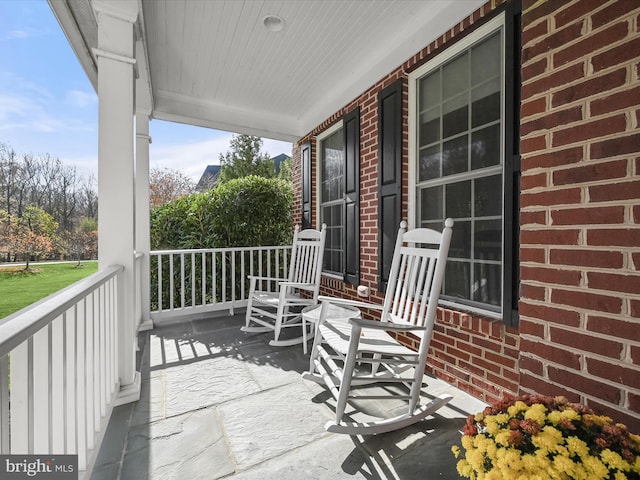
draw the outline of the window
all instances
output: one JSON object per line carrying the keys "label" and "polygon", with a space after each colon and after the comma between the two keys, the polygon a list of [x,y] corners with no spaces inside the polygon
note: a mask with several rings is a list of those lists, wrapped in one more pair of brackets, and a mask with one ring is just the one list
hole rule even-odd
{"label": "window", "polygon": [[511,237],[510,218],[505,228],[505,221],[513,195],[509,171],[505,171],[505,165],[513,163],[508,156],[511,149],[513,131],[505,128],[512,115],[506,113],[513,101],[507,99],[505,72],[511,62],[505,53],[505,15],[500,15],[410,74],[410,178],[410,217],[416,226],[441,229],[445,218],[452,217],[455,222],[443,288],[443,300],[486,313],[501,313],[512,308],[504,305],[505,240]]}
{"label": "window", "polygon": [[344,264],[344,221],[343,213],[345,204],[344,193],[344,137],[342,123],[337,129],[333,129],[328,135],[319,140],[320,172],[320,215],[321,223],[327,224],[323,271],[342,276]]}
{"label": "window", "polygon": [[359,284],[359,172],[360,136],[359,107],[344,116],[341,121],[318,136],[318,195],[319,221],[327,225],[323,271],[338,276],[345,281],[355,285]]}

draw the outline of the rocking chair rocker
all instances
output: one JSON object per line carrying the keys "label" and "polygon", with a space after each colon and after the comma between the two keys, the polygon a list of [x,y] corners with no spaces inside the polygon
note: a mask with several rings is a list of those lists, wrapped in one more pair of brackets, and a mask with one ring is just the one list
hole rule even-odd
{"label": "rocking chair rocker", "polygon": [[[384,304],[380,305],[329,297],[320,296],[321,310],[310,360],[310,371],[303,373],[303,378],[326,385],[337,401],[335,420],[327,423],[324,428],[332,432],[352,434],[376,434],[395,430],[412,424],[430,415],[453,399],[448,395],[435,396],[423,404],[419,404],[424,380],[424,373],[452,232],[453,220],[447,219],[442,233],[424,228],[406,231],[406,223],[402,222],[397,239]],[[352,318],[348,322],[327,318],[328,304],[346,305],[381,310],[381,321]],[[398,343],[388,332],[403,334],[411,333],[422,339],[417,352]],[[373,404],[375,408],[366,411],[366,421],[344,421],[347,402],[355,410],[347,416],[353,418]],[[391,411],[379,407],[390,401],[397,407]]]}

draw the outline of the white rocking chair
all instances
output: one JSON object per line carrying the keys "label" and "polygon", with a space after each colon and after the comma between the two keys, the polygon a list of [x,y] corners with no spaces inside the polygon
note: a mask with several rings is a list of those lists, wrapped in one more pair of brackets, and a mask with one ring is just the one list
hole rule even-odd
{"label": "white rocking chair", "polygon": [[[379,434],[408,426],[430,415],[453,399],[448,395],[435,396],[423,404],[419,404],[424,380],[424,373],[452,232],[453,220],[447,219],[442,233],[427,229],[406,230],[406,223],[402,222],[396,243],[384,304],[379,305],[343,299],[319,296],[322,305],[310,360],[310,371],[303,373],[303,378],[326,385],[337,401],[335,421],[328,422],[325,427],[328,431],[351,434]],[[338,321],[327,318],[328,304],[346,305],[381,310],[381,321],[353,318],[348,321]],[[405,334],[411,332],[421,338],[419,350],[415,352],[399,343],[386,332]],[[365,412],[366,421],[343,421],[348,402],[354,411],[347,414],[353,419]],[[386,407],[391,402],[395,408],[390,411]]]}
{"label": "white rocking chair", "polygon": [[[326,230],[326,226],[323,223],[321,231],[310,229],[300,231],[297,225],[295,229],[288,278],[249,276],[250,284],[245,326],[240,329],[245,332],[256,333],[274,331],[274,340],[270,341],[270,345],[279,346],[295,345],[303,342],[304,336],[280,340],[280,335],[285,328],[302,326],[300,310],[305,306],[317,304],[319,291]],[[309,292],[304,298],[299,293],[303,291]],[[314,334],[312,330],[310,337]]]}

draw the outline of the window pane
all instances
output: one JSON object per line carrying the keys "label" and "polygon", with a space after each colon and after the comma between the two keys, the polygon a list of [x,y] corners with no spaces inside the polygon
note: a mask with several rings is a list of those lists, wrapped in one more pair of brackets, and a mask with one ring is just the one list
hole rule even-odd
{"label": "window pane", "polygon": [[420,94],[420,112],[435,105],[441,103],[441,74],[439,69],[431,74],[421,79],[419,84]]}
{"label": "window pane", "polygon": [[323,259],[323,269],[332,272],[342,272],[342,240],[343,236],[342,215],[342,204],[327,206],[322,208],[322,220],[327,226],[327,232],[325,240],[325,253]]}
{"label": "window pane", "polygon": [[476,85],[484,82],[488,79],[493,77],[502,70],[501,65],[501,55],[500,32],[497,32],[490,37],[486,39],[471,49],[471,59],[472,83]]}
{"label": "window pane", "polygon": [[471,259],[471,221],[464,221],[456,220],[452,232],[452,237],[450,246],[449,257],[459,259]]}
{"label": "window pane", "polygon": [[441,161],[440,144],[435,145],[435,146],[423,149],[419,153],[420,156],[419,161],[419,180],[422,181],[441,177],[440,168]]}
{"label": "window pane", "polygon": [[322,202],[326,202],[343,198],[343,168],[344,164],[343,151],[343,131],[341,129],[322,141]]}
{"label": "window pane", "polygon": [[443,162],[443,176],[464,172],[468,171],[468,137],[466,134],[450,141],[444,142],[442,158]]}
{"label": "window pane", "polygon": [[449,258],[445,270],[445,274],[443,292],[444,295],[466,299],[470,299],[470,287],[469,283],[470,275],[470,263],[466,262],[454,261]]}
{"label": "window pane", "polygon": [[471,298],[476,301],[491,305],[500,306],[502,294],[501,269],[500,265],[492,264],[485,264],[481,263],[474,266],[474,282],[472,288],[472,294]]}
{"label": "window pane", "polygon": [[[423,189],[421,193],[421,217],[422,225],[425,221],[434,220],[443,220],[443,201],[442,194],[443,186],[433,187],[434,188]],[[430,229],[434,227],[426,227]]]}
{"label": "window pane", "polygon": [[443,99],[445,100],[458,95],[469,88],[469,56],[467,52],[446,65],[442,69],[442,83]]}
{"label": "window pane", "polygon": [[498,76],[489,82],[484,84],[479,87],[474,89],[471,94],[472,108],[472,127],[477,127],[487,123],[499,120],[500,116],[500,78]]}
{"label": "window pane", "polygon": [[458,96],[451,100],[443,104],[443,115],[442,119],[443,127],[443,138],[446,138],[468,130],[468,99],[466,95],[462,96]]}
{"label": "window pane", "polygon": [[502,224],[501,220],[484,220],[475,222],[474,247],[474,258],[481,260],[489,260],[500,261],[502,250]]}
{"label": "window pane", "polygon": [[475,180],[474,203],[474,207],[475,217],[500,216],[502,212],[502,175],[495,175],[493,176],[480,178]]}
{"label": "window pane", "polygon": [[445,186],[446,217],[450,217],[454,219],[471,217],[471,181],[464,181],[451,184]]}
{"label": "window pane", "polygon": [[495,165],[499,165],[501,157],[500,150],[500,125],[496,124],[475,132],[472,134],[471,157],[471,166],[473,170]]}
{"label": "window pane", "polygon": [[419,138],[419,145],[424,146],[440,140],[440,107],[438,107],[428,110],[421,114]]}

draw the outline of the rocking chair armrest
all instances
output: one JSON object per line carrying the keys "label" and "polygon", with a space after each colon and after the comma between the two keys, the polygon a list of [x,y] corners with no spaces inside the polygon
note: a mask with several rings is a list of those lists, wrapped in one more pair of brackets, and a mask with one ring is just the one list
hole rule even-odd
{"label": "rocking chair armrest", "polygon": [[310,288],[315,286],[315,284],[307,282],[297,282],[281,281],[280,280],[279,285],[289,287],[299,288],[303,288],[307,287]]}
{"label": "rocking chair armrest", "polygon": [[274,281],[281,282],[289,280],[287,278],[277,277],[260,276],[254,275],[247,275],[248,280],[265,281]]}
{"label": "rocking chair armrest", "polygon": [[341,305],[347,305],[352,306],[358,308],[366,308],[371,309],[382,310],[384,305],[370,303],[347,299],[335,297],[325,296],[318,296],[318,303],[326,302]]}
{"label": "rocking chair armrest", "polygon": [[424,330],[424,326],[414,325],[401,325],[388,322],[379,321],[375,320],[370,320],[358,318],[350,318],[349,321],[352,325],[357,325],[363,328],[368,328],[389,331],[404,332],[418,330]]}

